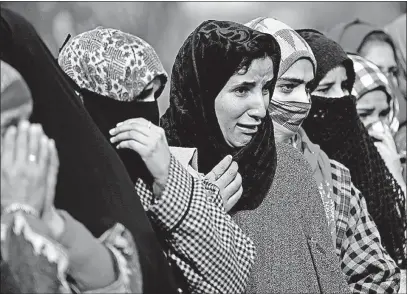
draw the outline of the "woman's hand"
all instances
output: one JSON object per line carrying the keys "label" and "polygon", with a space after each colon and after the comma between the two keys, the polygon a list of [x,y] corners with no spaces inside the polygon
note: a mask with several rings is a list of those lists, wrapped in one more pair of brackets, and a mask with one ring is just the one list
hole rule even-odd
{"label": "woman's hand", "polygon": [[220,193],[224,204],[224,206],[227,212],[233,208],[238,201],[242,195],[243,190],[242,185],[242,178],[238,170],[238,163],[232,161],[232,156],[228,155],[209,172],[204,178],[215,185],[220,189]]}
{"label": "woman's hand", "polygon": [[157,185],[160,191],[164,190],[168,177],[170,162],[170,152],[164,130],[143,118],[135,118],[120,123],[113,129],[109,131],[112,136],[111,143],[119,143],[116,148],[118,149],[127,148],[135,151],[140,155],[154,179],[154,184]]}
{"label": "woman's hand", "polygon": [[47,193],[47,183],[48,175],[47,171],[49,158],[49,147],[52,142],[47,138],[42,129],[41,125],[35,124],[30,125],[29,121],[23,121],[19,123],[18,127],[10,126],[5,133],[2,144],[1,161],[1,204],[3,208],[11,204],[16,203],[26,205],[36,210],[40,216],[42,214]]}
{"label": "woman's hand", "polygon": [[404,191],[406,191],[405,186],[405,182],[402,176],[402,167],[400,159],[400,155],[399,155],[397,150],[396,145],[389,129],[386,127],[384,132],[376,132],[372,130],[369,130],[369,135],[380,141],[374,143],[377,149],[384,161],[387,167],[395,179],[399,184]]}
{"label": "woman's hand", "polygon": [[56,186],[59,167],[59,160],[57,150],[54,141],[51,142],[48,147],[49,156],[47,180],[46,195],[44,206],[44,210],[42,219],[47,225],[51,232],[54,239],[57,241],[64,231],[65,227],[65,224],[63,219],[57,212],[54,205],[55,191]]}

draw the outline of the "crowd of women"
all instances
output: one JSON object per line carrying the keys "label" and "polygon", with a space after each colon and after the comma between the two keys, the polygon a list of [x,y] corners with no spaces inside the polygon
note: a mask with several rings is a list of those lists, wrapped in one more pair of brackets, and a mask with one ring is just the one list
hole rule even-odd
{"label": "crowd of women", "polygon": [[175,60],[170,79],[170,107],[160,119],[157,101],[169,78],[155,51],[145,40],[113,28],[98,27],[67,39],[55,59],[29,22],[9,9],[1,9],[1,102],[1,287],[3,293],[391,293],[406,292],[403,283],[406,267],[406,134],[406,33],[406,14],[384,29],[358,20],[340,25],[324,33],[311,29],[295,30],[277,19],[261,17],[243,24],[228,21],[208,20],[199,25],[186,39]]}

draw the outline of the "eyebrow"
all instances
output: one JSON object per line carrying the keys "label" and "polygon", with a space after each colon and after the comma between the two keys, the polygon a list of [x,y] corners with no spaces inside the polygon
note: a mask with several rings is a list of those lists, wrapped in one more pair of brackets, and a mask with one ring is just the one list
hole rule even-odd
{"label": "eyebrow", "polygon": [[290,77],[283,77],[279,78],[279,81],[282,81],[296,83],[301,84],[305,82],[304,80],[296,78]]}
{"label": "eyebrow", "polygon": [[360,111],[372,112],[376,109],[374,107],[370,108],[358,108],[357,106],[357,110]]}
{"label": "eyebrow", "polygon": [[233,87],[239,87],[237,86],[243,87],[241,86],[250,87],[254,87],[256,86],[256,82],[252,81],[252,82],[245,81],[243,82],[234,84]]}

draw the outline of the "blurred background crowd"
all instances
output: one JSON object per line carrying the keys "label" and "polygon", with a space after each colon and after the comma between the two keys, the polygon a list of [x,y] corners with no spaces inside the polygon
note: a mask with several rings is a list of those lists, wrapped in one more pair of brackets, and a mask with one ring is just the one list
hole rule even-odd
{"label": "blurred background crowd", "polygon": [[[279,19],[293,28],[314,28],[323,31],[339,23],[353,20],[357,18],[382,27],[407,11],[407,3],[383,1],[374,2],[247,2],[104,2],[8,2],[4,3],[4,7],[8,7],[26,17],[35,27],[53,54],[57,57],[58,51],[69,33],[73,36],[101,25],[105,27],[112,27],[138,36],[148,41],[155,49],[161,60],[166,71],[170,73],[178,50],[188,35],[203,21],[210,19],[228,20],[244,23],[259,16],[272,17]],[[169,82],[158,101],[161,114],[163,114],[168,105]]]}

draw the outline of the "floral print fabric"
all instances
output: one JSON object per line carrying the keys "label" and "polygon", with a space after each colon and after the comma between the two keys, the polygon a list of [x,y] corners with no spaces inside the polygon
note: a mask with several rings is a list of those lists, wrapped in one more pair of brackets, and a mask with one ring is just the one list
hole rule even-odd
{"label": "floral print fabric", "polygon": [[156,77],[162,78],[162,85],[161,92],[167,79],[167,74],[162,65],[159,58],[153,48],[145,41],[135,36],[114,29],[99,27],[93,30],[82,33],[71,39],[61,51],[58,60],[60,66],[76,83],[80,87],[99,94],[105,96],[121,101],[132,101],[136,99],[147,85]]}

